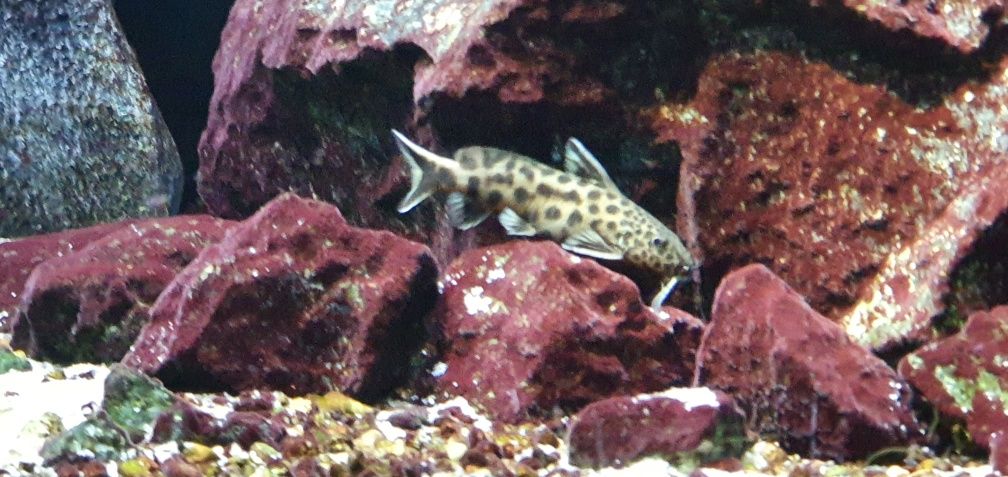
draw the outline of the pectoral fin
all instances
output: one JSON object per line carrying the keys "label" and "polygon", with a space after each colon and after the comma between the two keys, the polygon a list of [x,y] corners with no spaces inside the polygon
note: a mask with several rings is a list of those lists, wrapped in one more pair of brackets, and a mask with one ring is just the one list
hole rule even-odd
{"label": "pectoral fin", "polygon": [[656,310],[660,309],[662,305],[669,295],[681,281],[680,277],[674,276],[664,283],[651,302],[651,307]]}
{"label": "pectoral fin", "polygon": [[490,211],[483,208],[468,198],[462,192],[454,192],[449,194],[446,200],[446,207],[450,222],[457,228],[463,230],[471,229],[485,220],[490,215]]}
{"label": "pectoral fin", "polygon": [[515,211],[509,208],[505,208],[499,215],[499,220],[501,224],[505,229],[509,235],[522,236],[534,236],[537,232],[534,227],[517,214]]}
{"label": "pectoral fin", "polygon": [[561,245],[565,249],[572,252],[605,260],[618,260],[623,258],[624,252],[616,248],[607,243],[595,230],[588,228],[567,238]]}
{"label": "pectoral fin", "polygon": [[590,151],[576,138],[570,138],[566,143],[564,155],[564,165],[567,172],[598,182],[609,188],[616,190],[616,186],[602,166]]}

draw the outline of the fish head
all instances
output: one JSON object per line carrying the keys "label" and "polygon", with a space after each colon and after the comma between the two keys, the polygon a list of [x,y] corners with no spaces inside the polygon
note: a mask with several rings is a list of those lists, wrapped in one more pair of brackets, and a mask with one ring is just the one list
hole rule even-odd
{"label": "fish head", "polygon": [[659,273],[663,277],[676,277],[689,278],[697,265],[697,262],[678,236],[667,227],[662,224],[654,224],[654,226],[641,228],[644,233],[634,242],[627,254],[632,260],[645,267]]}

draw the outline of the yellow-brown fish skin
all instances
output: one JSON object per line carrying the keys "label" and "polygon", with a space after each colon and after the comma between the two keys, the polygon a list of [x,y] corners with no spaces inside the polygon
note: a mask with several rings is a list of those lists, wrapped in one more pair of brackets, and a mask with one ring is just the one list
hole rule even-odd
{"label": "yellow-brown fish skin", "polygon": [[473,146],[459,149],[451,159],[434,154],[413,143],[400,133],[393,131],[399,148],[410,166],[412,188],[400,204],[399,211],[406,212],[434,192],[454,193],[448,200],[449,215],[456,226],[466,228],[474,226],[491,214],[498,214],[503,225],[511,235],[544,235],[559,242],[568,250],[597,258],[620,260],[657,272],[665,279],[651,306],[658,307],[675,286],[695,265],[695,261],[675,233],[621,193],[595,159],[575,140],[568,141],[567,160],[574,163],[567,168],[580,168],[580,174],[561,171],[519,154],[488,147]]}

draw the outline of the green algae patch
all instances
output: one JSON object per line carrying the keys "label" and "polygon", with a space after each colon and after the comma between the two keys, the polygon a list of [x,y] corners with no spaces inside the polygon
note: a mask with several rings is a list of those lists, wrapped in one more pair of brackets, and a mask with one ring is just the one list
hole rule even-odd
{"label": "green algae patch", "polygon": [[173,395],[158,381],[128,367],[116,364],[111,367],[111,371],[105,382],[105,395],[102,406],[111,421],[125,432],[134,442],[144,439],[152,430],[154,422],[159,415],[170,408],[174,400]]}
{"label": "green algae patch", "polygon": [[0,348],[0,375],[12,370],[17,371],[27,371],[31,369],[31,362],[21,354],[7,348]]}
{"label": "green algae patch", "polygon": [[47,464],[63,461],[72,461],[83,458],[87,458],[105,461],[122,459],[124,453],[131,445],[128,436],[113,423],[106,418],[97,416],[92,416],[78,425],[63,432],[43,446],[40,454]]}

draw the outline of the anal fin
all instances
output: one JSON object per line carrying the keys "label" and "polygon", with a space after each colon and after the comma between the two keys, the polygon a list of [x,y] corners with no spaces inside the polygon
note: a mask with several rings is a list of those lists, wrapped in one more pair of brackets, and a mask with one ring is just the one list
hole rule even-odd
{"label": "anal fin", "polygon": [[463,230],[471,229],[485,220],[490,215],[490,211],[481,207],[461,192],[453,192],[448,195],[446,202],[446,207],[450,222],[457,228]]}
{"label": "anal fin", "polygon": [[509,235],[520,236],[535,236],[537,232],[534,227],[520,216],[511,208],[505,208],[499,215],[498,219]]}
{"label": "anal fin", "polygon": [[618,260],[623,258],[624,252],[609,244],[594,230],[589,227],[579,232],[568,237],[561,245],[566,250],[584,255],[606,260]]}

